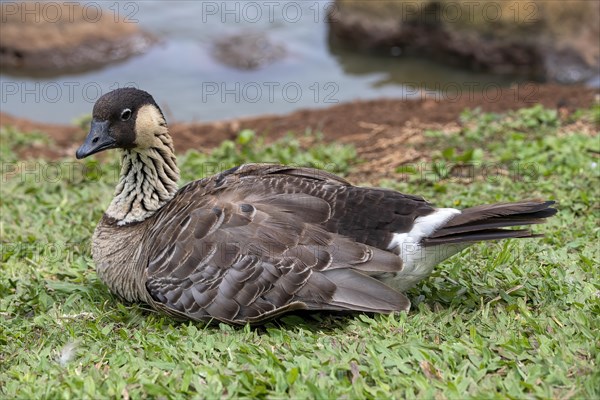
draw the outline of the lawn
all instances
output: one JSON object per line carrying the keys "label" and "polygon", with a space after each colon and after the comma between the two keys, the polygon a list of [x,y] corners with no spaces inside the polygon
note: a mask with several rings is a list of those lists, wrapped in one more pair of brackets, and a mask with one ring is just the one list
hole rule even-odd
{"label": "lawn", "polygon": [[[481,203],[539,197],[558,201],[559,214],[546,224],[533,228],[545,238],[479,244],[441,264],[433,275],[408,293],[414,305],[409,313],[389,315],[306,313],[286,316],[256,328],[176,322],[136,304],[122,304],[98,279],[90,256],[89,239],[111,197],[119,172],[116,154],[80,162],[68,157],[60,161],[18,160],[18,149],[29,146],[53,146],[44,134],[3,127],[0,131],[2,166],[0,245],[2,261],[0,269],[0,398],[219,398],[223,397],[294,398],[600,398],[600,223],[598,106],[561,119],[554,110],[535,107],[501,115],[467,111],[460,116],[463,128],[457,133],[426,131],[432,161],[401,167],[393,180],[357,183],[382,185],[423,196],[441,206],[467,207]],[[235,142],[226,142],[208,156],[191,151],[180,157],[184,182],[245,161],[273,161],[322,167],[350,176],[358,160],[354,148],[327,144],[298,135],[284,139],[267,149],[253,132],[242,131]]]}

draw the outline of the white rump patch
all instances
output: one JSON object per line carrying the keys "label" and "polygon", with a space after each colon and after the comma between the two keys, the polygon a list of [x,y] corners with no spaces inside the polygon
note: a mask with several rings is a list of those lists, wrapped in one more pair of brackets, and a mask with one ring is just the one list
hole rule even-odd
{"label": "white rump patch", "polygon": [[391,277],[385,279],[386,283],[401,291],[406,291],[418,282],[429,275],[435,266],[440,262],[468,246],[465,244],[452,244],[424,247],[420,243],[422,239],[431,235],[440,228],[444,226],[450,219],[462,211],[452,208],[439,208],[431,214],[417,218],[413,227],[408,233],[395,233],[387,249],[398,254],[401,258],[403,262],[403,270]]}

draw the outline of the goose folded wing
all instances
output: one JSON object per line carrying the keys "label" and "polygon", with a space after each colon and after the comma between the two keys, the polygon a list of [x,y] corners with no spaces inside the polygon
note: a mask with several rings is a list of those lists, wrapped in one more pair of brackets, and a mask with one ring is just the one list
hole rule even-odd
{"label": "goose folded wing", "polygon": [[331,217],[331,204],[322,198],[305,193],[289,194],[289,181],[284,179],[271,190],[256,190],[263,179],[256,177],[238,185],[219,184],[217,193],[199,195],[193,191],[182,191],[181,201],[177,196],[170,202],[181,202],[180,207],[170,207],[162,211],[155,226],[148,233],[150,253],[148,259],[146,287],[153,300],[176,313],[198,320],[214,319],[235,323],[258,322],[292,309],[344,310],[349,309],[378,312],[406,310],[410,304],[406,298],[369,275],[374,273],[393,272],[401,270],[401,260],[393,254],[355,241],[347,237],[327,230],[324,223]]}

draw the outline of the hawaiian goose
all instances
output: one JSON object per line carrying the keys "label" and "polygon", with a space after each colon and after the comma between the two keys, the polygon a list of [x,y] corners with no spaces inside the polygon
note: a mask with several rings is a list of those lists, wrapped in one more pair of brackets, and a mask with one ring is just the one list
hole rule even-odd
{"label": "hawaiian goose", "polygon": [[179,172],[172,142],[164,116],[150,94],[132,87],[106,93],[95,103],[90,133],[76,153],[78,159],[109,149],[120,148],[122,152],[122,169],[115,196],[93,234],[92,252],[99,276],[114,293],[129,301],[140,301],[177,318],[197,320],[217,320],[235,324],[256,323],[291,310],[350,310],[387,313],[409,310],[410,302],[402,293],[430,274],[436,264],[477,241],[498,239],[536,237],[528,230],[502,228],[540,223],[556,213],[551,201],[527,201],[479,206],[462,210],[434,207],[420,197],[377,188],[357,187],[334,175],[320,170],[265,164],[246,164],[178,188]]}

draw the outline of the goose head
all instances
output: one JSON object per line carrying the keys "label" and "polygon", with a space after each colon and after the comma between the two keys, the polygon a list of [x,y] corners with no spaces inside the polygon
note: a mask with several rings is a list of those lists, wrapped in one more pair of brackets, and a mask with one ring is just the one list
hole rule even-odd
{"label": "goose head", "polygon": [[76,152],[76,157],[80,159],[108,149],[121,149],[121,174],[115,190],[115,195],[105,214],[120,225],[142,221],[149,218],[173,197],[178,189],[179,172],[172,142],[163,114],[151,95],[144,91],[133,88],[124,88],[112,91],[99,98],[94,106],[90,131],[85,141]]}
{"label": "goose head", "polygon": [[131,88],[120,88],[112,91],[101,96],[94,105],[90,131],[84,142],[75,153],[78,160],[105,150],[118,148],[123,149],[129,149],[142,151],[153,147],[161,141],[157,136],[166,134],[167,129],[164,115],[150,94],[142,90]]}

